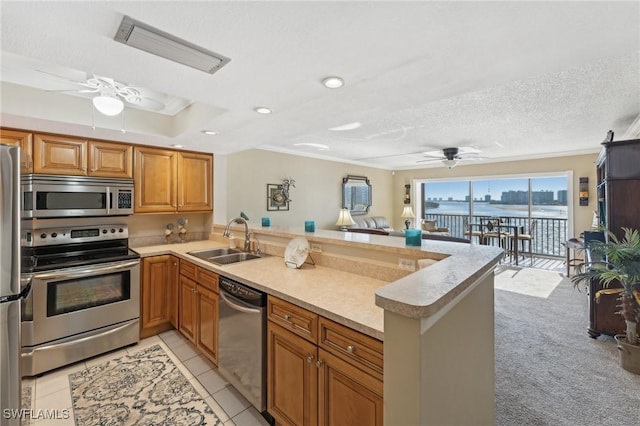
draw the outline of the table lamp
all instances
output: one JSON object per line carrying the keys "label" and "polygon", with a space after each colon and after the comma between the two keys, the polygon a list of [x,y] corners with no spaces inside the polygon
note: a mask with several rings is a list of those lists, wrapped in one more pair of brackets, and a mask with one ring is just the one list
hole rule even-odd
{"label": "table lamp", "polygon": [[352,218],[349,210],[345,208],[344,208],[340,210],[338,219],[336,223],[336,225],[338,225],[340,230],[345,231],[347,230],[347,226],[356,224]]}
{"label": "table lamp", "polygon": [[405,218],[405,223],[406,229],[409,229],[409,226],[411,222],[411,219],[415,218],[415,215],[413,211],[412,206],[408,205],[403,207],[403,211],[401,215],[402,218]]}

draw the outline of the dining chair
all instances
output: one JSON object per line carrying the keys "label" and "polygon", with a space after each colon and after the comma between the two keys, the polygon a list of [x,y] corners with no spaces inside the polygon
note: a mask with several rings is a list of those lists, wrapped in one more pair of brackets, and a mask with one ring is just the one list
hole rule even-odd
{"label": "dining chair", "polygon": [[529,223],[529,227],[528,232],[518,233],[517,237],[517,241],[515,241],[515,235],[510,233],[510,237],[512,244],[520,244],[519,252],[523,254],[524,258],[525,248],[525,241],[528,245],[528,253],[530,257],[531,265],[532,267],[534,264],[533,251],[532,249],[533,245],[533,241],[535,237],[535,233],[536,225],[538,221],[537,219],[531,219]]}
{"label": "dining chair", "polygon": [[499,219],[491,220],[486,220],[480,219],[481,223],[480,232],[481,232],[480,239],[483,244],[487,244],[496,242],[498,246],[504,248],[506,254],[506,242],[508,234],[500,228],[501,223]]}
{"label": "dining chair", "polygon": [[463,220],[464,235],[471,241],[473,240],[473,236],[477,238],[478,242],[480,242],[480,237],[482,233],[480,228],[478,225],[469,223],[469,219],[466,216]]}

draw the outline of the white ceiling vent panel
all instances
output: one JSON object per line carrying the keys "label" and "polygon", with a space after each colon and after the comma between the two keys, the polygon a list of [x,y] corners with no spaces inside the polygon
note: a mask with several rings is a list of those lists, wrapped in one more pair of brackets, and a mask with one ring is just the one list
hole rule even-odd
{"label": "white ceiling vent panel", "polygon": [[125,15],[114,38],[117,41],[159,56],[208,73],[213,74],[230,61],[230,59],[181,39],[126,16]]}

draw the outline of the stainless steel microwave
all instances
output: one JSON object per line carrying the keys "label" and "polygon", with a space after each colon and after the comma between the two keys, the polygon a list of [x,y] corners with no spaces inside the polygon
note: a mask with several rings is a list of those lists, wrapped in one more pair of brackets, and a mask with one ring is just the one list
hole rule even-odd
{"label": "stainless steel microwave", "polygon": [[133,195],[134,185],[132,179],[123,179],[31,174],[21,176],[22,208],[22,219],[41,218],[99,216],[120,216],[133,214]]}

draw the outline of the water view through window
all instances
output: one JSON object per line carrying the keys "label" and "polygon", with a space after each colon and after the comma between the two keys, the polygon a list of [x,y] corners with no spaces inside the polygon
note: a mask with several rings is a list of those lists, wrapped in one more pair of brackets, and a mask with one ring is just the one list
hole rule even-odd
{"label": "water view through window", "polygon": [[546,255],[559,256],[564,254],[562,243],[567,240],[568,222],[568,176],[562,176],[477,180],[438,181],[422,183],[422,204],[420,213],[422,218],[436,221],[438,226],[449,228],[452,236],[469,238],[471,228],[478,227],[483,219],[501,219],[502,222],[519,227],[521,233],[533,232],[533,245],[534,253]]}

